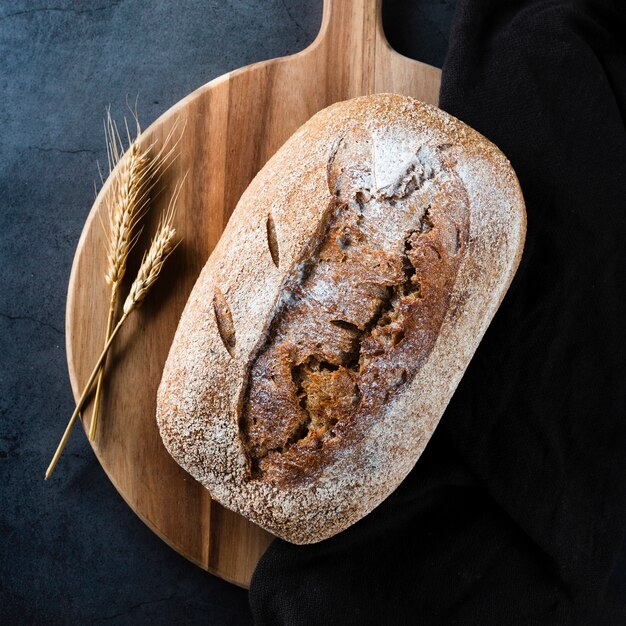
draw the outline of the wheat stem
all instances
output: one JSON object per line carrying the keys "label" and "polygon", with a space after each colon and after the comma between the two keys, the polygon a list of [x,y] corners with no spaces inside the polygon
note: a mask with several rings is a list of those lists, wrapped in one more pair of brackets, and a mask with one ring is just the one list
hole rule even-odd
{"label": "wheat stem", "polygon": [[[96,434],[99,410],[101,399],[103,381],[106,363],[106,357],[99,372],[94,400],[91,423],[90,424],[89,437],[90,441],[94,441]],[[110,306],[108,314],[107,325],[105,339],[106,344],[111,334],[113,327],[117,302],[118,288],[119,284],[115,283],[112,287],[111,291]]]}
{"label": "wheat stem", "polygon": [[105,359],[109,349],[114,339],[130,312],[124,313],[115,327],[108,340],[90,376],[82,394],[70,419],[56,451],[49,466],[46,471],[45,477],[46,481],[51,475],[69,439],[72,429],[85,402],[88,396],[89,391]]}

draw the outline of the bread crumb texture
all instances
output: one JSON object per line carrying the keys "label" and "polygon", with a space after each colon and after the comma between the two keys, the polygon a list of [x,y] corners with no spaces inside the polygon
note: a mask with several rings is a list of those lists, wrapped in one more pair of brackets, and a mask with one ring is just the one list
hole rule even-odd
{"label": "bread crumb texture", "polygon": [[520,259],[525,233],[524,203],[515,174],[503,154],[481,135],[445,112],[404,95],[378,94],[338,103],[316,114],[290,138],[257,175],[240,200],[223,235],[197,281],[179,323],[158,392],[157,420],[165,446],[176,461],[207,488],[214,499],[289,542],[309,544],[335,535],[368,513],[393,491],[418,460],[511,281]]}

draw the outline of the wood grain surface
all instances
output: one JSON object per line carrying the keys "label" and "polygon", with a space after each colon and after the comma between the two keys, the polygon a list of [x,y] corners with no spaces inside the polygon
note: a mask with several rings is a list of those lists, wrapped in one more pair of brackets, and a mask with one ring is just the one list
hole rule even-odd
{"label": "wood grain surface", "polygon": [[[161,442],[155,420],[155,397],[161,373],[179,318],[193,284],[219,238],[239,198],[255,174],[294,131],[319,110],[335,102],[365,94],[383,92],[407,94],[436,105],[441,73],[435,68],[409,59],[391,50],[382,29],[380,0],[325,0],[321,31],[310,47],[294,55],[251,65],[217,78],[189,95],[158,119],[144,134],[143,143],[160,145],[176,120],[184,131],[179,146],[180,156],[159,184],[159,193],[153,202],[140,240],[131,255],[122,299],[177,179],[188,172],[174,223],[183,240],[141,309],[128,320],[110,354],[98,433],[93,448],[107,475],[132,509],[156,533],[178,552],[208,571],[241,586],[248,586],[256,563],[272,539],[268,533],[210,500],[209,494],[171,459]],[[103,344],[110,291],[104,281],[105,245],[101,222],[110,185],[106,182],[90,213],[77,248],[69,284],[66,323],[68,366],[74,396],[78,398]],[[88,429],[91,411],[89,406],[83,414],[83,425]]]}

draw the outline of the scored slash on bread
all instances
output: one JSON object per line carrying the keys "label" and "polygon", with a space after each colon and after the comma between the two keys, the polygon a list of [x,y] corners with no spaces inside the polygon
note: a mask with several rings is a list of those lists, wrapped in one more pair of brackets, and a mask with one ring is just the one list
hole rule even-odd
{"label": "scored slash on bread", "polygon": [[525,232],[525,210],[517,179],[505,156],[481,135],[441,110],[403,95],[381,94],[340,102],[316,114],[272,157],[243,194],[224,233],[196,283],[179,323],[158,393],[157,418],[164,444],[176,461],[207,488],[214,499],[288,541],[308,544],[336,534],[368,513],[396,488],[420,456],[515,273],[521,254]]}

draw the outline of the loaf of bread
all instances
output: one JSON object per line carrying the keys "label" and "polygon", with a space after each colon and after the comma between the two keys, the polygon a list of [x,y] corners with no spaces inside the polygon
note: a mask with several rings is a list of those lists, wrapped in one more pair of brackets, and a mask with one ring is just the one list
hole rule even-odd
{"label": "loaf of bread", "polygon": [[280,537],[295,543],[312,543],[334,535],[366,515],[397,487],[419,458],[514,275],[521,254],[525,232],[525,206],[515,174],[504,155],[480,134],[441,110],[401,95],[379,94],[338,103],[316,114],[272,157],[243,194],[223,234],[190,295],[171,348],[158,393],[157,419],[164,445],[176,461],[207,488],[214,499]]}

